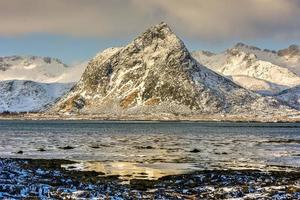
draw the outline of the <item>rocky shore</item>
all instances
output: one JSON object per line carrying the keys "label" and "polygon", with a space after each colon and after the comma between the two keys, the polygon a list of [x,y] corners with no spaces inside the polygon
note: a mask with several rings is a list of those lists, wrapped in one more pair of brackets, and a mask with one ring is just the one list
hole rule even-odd
{"label": "rocky shore", "polygon": [[67,115],[65,114],[61,115],[38,113],[30,113],[0,114],[0,120],[83,120],[118,121],[196,121],[194,122],[203,121],[230,122],[268,122],[272,123],[277,122],[296,123],[300,122],[300,112],[296,112],[288,115],[280,115],[272,116],[268,115],[264,116],[251,115],[247,114],[243,115],[216,114],[206,115],[182,115],[166,114],[136,115],[126,115],[92,114],[75,114]]}
{"label": "rocky shore", "polygon": [[75,163],[73,161],[61,160],[7,159],[3,157],[0,161],[0,199],[45,199],[49,198],[54,199],[300,199],[300,171],[273,171],[265,172],[254,170],[213,170],[199,171],[188,174],[161,177],[157,180],[149,180],[131,179],[128,184],[122,183],[118,176],[105,176],[104,173],[92,171],[87,172],[71,170],[67,170],[60,165]]}

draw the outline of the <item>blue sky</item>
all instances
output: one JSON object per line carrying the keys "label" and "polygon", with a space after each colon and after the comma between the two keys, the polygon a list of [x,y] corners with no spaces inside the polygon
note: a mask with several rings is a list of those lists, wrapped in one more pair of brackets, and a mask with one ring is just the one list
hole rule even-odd
{"label": "blue sky", "polygon": [[285,48],[291,44],[300,44],[300,0],[229,0],[225,1],[215,0],[163,0],[112,0],[108,1],[103,0],[4,0],[0,2],[0,56],[19,55],[35,55],[56,57],[69,64],[75,62],[86,61],[105,48],[125,45],[150,26],[163,21],[167,22],[173,30],[184,42],[190,50],[206,50],[218,52],[230,47],[239,41],[247,44],[274,50]]}
{"label": "blue sky", "polygon": [[[97,38],[93,37],[89,38],[61,36],[62,35],[36,34],[30,34],[25,36],[11,37],[0,37],[0,56],[21,55],[28,55],[49,56],[58,58],[67,63],[70,64],[87,60],[91,58],[97,53],[108,47],[113,47],[124,46],[134,38],[134,36],[129,36],[129,37],[113,39],[114,38]],[[212,43],[194,39],[193,40],[183,37],[184,42],[189,50],[207,50],[215,52],[223,51],[223,50],[232,46],[240,40],[227,41]],[[295,40],[285,41],[274,41],[265,39],[260,41],[241,41],[248,44],[257,46],[261,48],[268,48],[274,50],[284,48],[293,43],[300,44],[300,42]]]}
{"label": "blue sky", "polygon": [[87,60],[94,56],[98,52],[106,48],[110,47],[123,45],[129,42],[129,38],[119,39],[91,38],[80,38],[64,36],[60,35],[38,34],[30,34],[25,36],[11,37],[0,37],[0,56],[19,55],[27,55],[48,56],[58,58],[67,63],[70,64]]}

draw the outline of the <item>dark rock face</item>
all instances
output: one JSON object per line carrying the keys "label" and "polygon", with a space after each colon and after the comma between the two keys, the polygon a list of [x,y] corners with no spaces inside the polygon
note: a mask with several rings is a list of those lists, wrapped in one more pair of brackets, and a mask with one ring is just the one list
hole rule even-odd
{"label": "dark rock face", "polygon": [[278,51],[278,55],[281,56],[292,56],[290,57],[296,56],[300,56],[300,47],[296,45],[290,45],[288,48],[284,49]]}
{"label": "dark rock face", "polygon": [[252,50],[256,50],[260,51],[261,49],[257,47],[253,46],[250,46],[240,42],[238,43],[233,47],[238,49],[241,48],[245,48],[243,47],[248,48]]}
{"label": "dark rock face", "polygon": [[[51,111],[66,113],[85,113],[83,114],[96,113],[129,114],[166,113],[179,114],[220,113],[224,112],[229,113],[240,112],[242,106],[251,111],[251,105],[261,98],[218,74],[201,65],[193,59],[183,43],[170,29],[164,22],[149,29],[131,43],[125,47],[108,49],[103,52],[90,61],[81,79],[68,95],[63,98]],[[263,107],[268,104],[262,104]]]}

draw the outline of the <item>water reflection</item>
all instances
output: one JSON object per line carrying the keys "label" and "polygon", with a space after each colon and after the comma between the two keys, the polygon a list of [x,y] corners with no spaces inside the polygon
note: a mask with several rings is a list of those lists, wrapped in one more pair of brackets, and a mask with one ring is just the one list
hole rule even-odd
{"label": "water reflection", "polygon": [[103,163],[99,162],[82,162],[80,163],[63,165],[64,168],[71,170],[76,170],[91,171],[102,172],[106,175],[116,175],[121,177],[119,178],[125,181],[132,179],[144,179],[155,180],[164,176],[171,175],[175,175],[192,172],[192,171],[200,169],[193,164],[189,163],[166,163],[144,164],[140,163],[118,162]]}

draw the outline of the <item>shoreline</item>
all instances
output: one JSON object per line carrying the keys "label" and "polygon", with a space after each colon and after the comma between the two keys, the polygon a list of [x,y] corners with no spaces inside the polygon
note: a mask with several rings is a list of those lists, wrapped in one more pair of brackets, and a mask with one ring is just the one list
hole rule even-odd
{"label": "shoreline", "polygon": [[29,113],[27,114],[0,114],[0,120],[13,120],[52,121],[60,121],[58,120],[67,121],[129,121],[133,121],[168,122],[216,122],[251,123],[300,123],[300,115],[288,116],[271,117],[267,116],[251,116],[229,115],[200,115],[178,116],[166,114],[167,115],[121,115],[117,116],[113,115],[48,115],[37,113]]}
{"label": "shoreline", "polygon": [[185,174],[164,176],[156,180],[134,179],[130,180],[129,184],[121,183],[120,179],[116,176],[104,176],[102,172],[67,170],[60,165],[75,163],[72,161],[67,160],[23,159],[0,158],[0,197],[7,198],[63,198],[74,199],[107,198],[132,199],[130,198],[142,199],[165,198],[191,199],[196,198],[222,199],[231,198],[251,199],[260,198],[279,198],[284,199],[295,198],[300,198],[300,171],[295,172],[281,171],[270,171],[266,172],[257,170],[211,170],[197,171]]}

